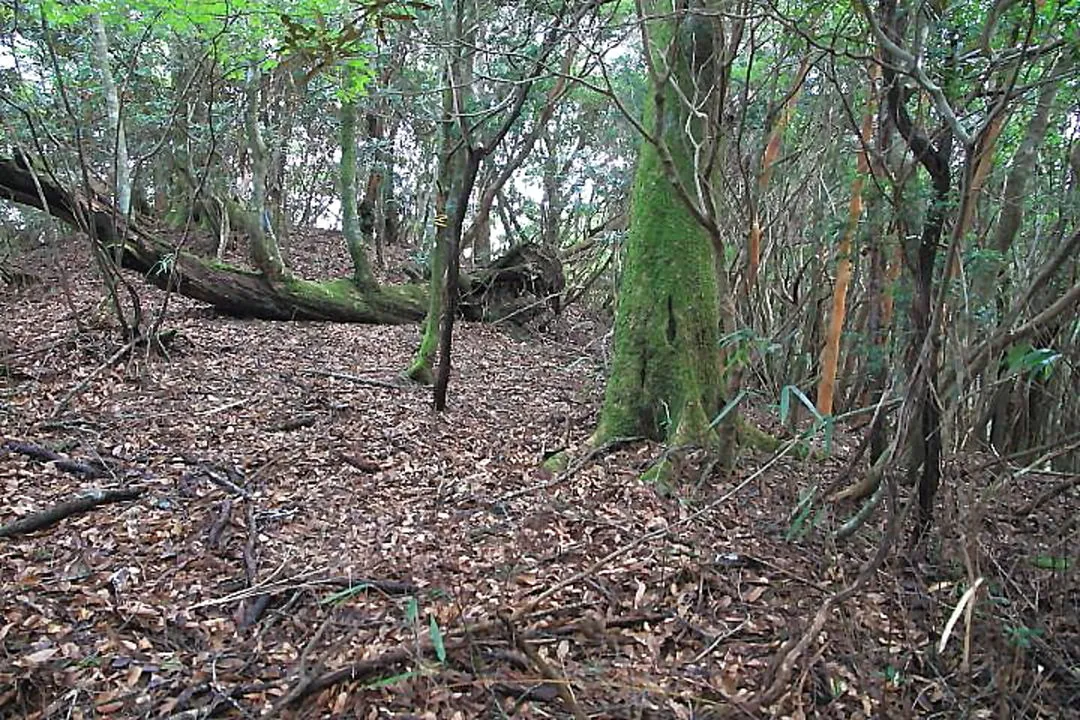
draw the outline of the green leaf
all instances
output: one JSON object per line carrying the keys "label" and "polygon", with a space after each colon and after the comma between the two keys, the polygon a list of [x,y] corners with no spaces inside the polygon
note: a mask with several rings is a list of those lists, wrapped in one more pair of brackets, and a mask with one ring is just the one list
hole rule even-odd
{"label": "green leaf", "polygon": [[1068,570],[1071,565],[1070,559],[1066,557],[1055,557],[1042,555],[1035,558],[1034,563],[1037,568],[1058,571],[1063,571]]}
{"label": "green leaf", "polygon": [[331,594],[324,597],[319,601],[321,605],[332,604],[337,604],[362,593],[370,587],[366,582],[347,588]]}
{"label": "green leaf", "polygon": [[429,633],[436,656],[440,663],[445,663],[446,659],[446,651],[441,630],[433,614],[429,616]]}
{"label": "green leaf", "polygon": [[363,687],[367,689],[377,689],[387,687],[402,681],[416,677],[420,674],[414,670],[405,672],[384,678],[364,685]]}
{"label": "green leaf", "polygon": [[741,389],[734,398],[727,403],[710,423],[710,428],[714,428],[728,416],[738,405],[746,395],[746,391]]}
{"label": "green leaf", "polygon": [[406,610],[406,623],[413,626],[418,621],[419,613],[419,607],[418,602],[415,596],[411,596],[407,599]]}

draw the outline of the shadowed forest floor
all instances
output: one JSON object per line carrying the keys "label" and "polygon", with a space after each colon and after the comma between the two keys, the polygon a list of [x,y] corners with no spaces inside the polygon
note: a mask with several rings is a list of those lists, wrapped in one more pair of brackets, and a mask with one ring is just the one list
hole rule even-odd
{"label": "shadowed forest floor", "polygon": [[[852,541],[837,546],[829,532],[856,508],[814,505],[815,527],[792,523],[801,496],[835,481],[860,438],[851,428],[839,430],[829,457],[811,462],[784,456],[759,474],[770,456],[745,452],[733,477],[702,477],[709,464],[691,455],[682,463],[677,497],[664,497],[637,479],[663,449],[642,442],[598,454],[559,476],[539,468],[547,453],[583,442],[595,426],[604,380],[605,327],[575,311],[539,332],[464,324],[457,331],[450,410],[435,416],[428,390],[397,379],[418,342],[419,328],[237,321],[174,295],[163,328],[179,331],[165,358],[140,350],[96,377],[60,411],[58,405],[120,348],[86,252],[76,240],[25,262],[45,282],[23,289],[0,289],[0,368],[0,442],[34,443],[98,469],[95,479],[7,448],[0,451],[0,526],[92,488],[143,487],[135,501],[107,504],[32,534],[0,539],[0,717],[531,717],[694,718],[730,713],[774,676],[782,643],[800,636],[827,598],[851,583],[877,548],[888,512],[881,512]],[[782,698],[750,717],[1080,717],[1080,584],[1077,579],[1080,495],[1074,485],[1029,513],[1019,513],[1062,479],[984,456],[950,456],[929,551],[917,558],[904,552],[910,527],[867,585],[833,611],[793,667]],[[335,237],[313,233],[294,242],[291,264],[308,278],[343,273],[348,260]],[[961,617],[943,654],[936,653],[943,629],[964,592],[978,576],[984,578],[969,624]],[[762,429],[782,434],[763,404],[748,414]],[[156,311],[164,295],[138,283],[147,313]]]}

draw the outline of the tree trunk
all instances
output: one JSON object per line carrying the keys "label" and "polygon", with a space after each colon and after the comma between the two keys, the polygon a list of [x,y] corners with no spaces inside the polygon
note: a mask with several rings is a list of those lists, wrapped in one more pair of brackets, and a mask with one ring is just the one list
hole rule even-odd
{"label": "tree trunk", "polygon": [[[342,228],[353,266],[353,279],[360,287],[370,287],[376,285],[367,256],[366,249],[358,215],[357,200],[356,166],[357,160],[356,131],[357,112],[355,99],[351,95],[342,101],[340,140],[342,151],[340,166],[340,189],[342,201]],[[345,82],[346,93],[350,93],[353,80],[353,71],[347,70]]]}
{"label": "tree trunk", "polygon": [[125,129],[121,116],[119,97],[111,69],[106,31],[101,15],[95,12],[91,17],[94,37],[94,54],[101,73],[103,90],[109,123],[107,136],[116,143],[113,159],[115,171],[113,188],[120,213],[126,217],[131,211],[132,183]]}
{"label": "tree trunk", "polygon": [[252,263],[272,281],[285,276],[286,270],[267,205],[267,180],[269,169],[268,151],[259,126],[260,90],[262,73],[252,68],[249,72],[248,84],[246,92],[245,126],[249,147],[252,157],[253,190],[252,195],[252,210],[254,217],[248,228]]}
{"label": "tree trunk", "polygon": [[871,75],[870,98],[860,131],[861,140],[858,152],[856,175],[852,185],[848,219],[837,248],[837,266],[832,305],[821,362],[821,376],[816,401],[818,412],[826,416],[833,414],[834,397],[840,349],[840,342],[845,320],[848,291],[852,276],[853,242],[863,210],[862,190],[865,178],[869,173],[869,162],[866,150],[871,139],[874,114],[873,94],[877,72],[876,67]]}
{"label": "tree trunk", "polygon": [[678,445],[689,443],[717,447],[720,439],[711,424],[724,404],[725,376],[719,353],[720,299],[712,238],[675,187],[677,180],[685,188],[699,187],[691,139],[686,136],[688,126],[699,137],[704,129],[700,115],[691,117],[674,83],[691,88],[703,70],[691,62],[708,62],[713,52],[699,53],[690,50],[711,47],[713,27],[702,18],[680,18],[652,23],[653,47],[645,49],[659,57],[671,41],[676,45],[666,57],[671,61],[672,80],[650,93],[645,117],[648,134],[665,146],[664,153],[649,138],[642,142],[631,198],[631,220],[616,314],[612,363],[599,424],[590,442],[595,445],[616,437],[641,435]]}

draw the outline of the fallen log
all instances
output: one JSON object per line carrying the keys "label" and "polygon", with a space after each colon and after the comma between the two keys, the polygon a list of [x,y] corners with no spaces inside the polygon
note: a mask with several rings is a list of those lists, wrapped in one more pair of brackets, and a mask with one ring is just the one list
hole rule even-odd
{"label": "fallen log", "polygon": [[[32,170],[18,160],[0,158],[0,199],[40,209],[99,242],[109,253],[119,256],[121,267],[140,273],[151,285],[212,305],[220,313],[233,317],[283,321],[301,320],[382,324],[401,324],[422,321],[427,309],[428,283],[387,286],[360,287],[347,277],[314,282],[290,275],[275,280],[253,270],[233,266],[176,247],[164,239],[167,234],[146,216],[122,217],[104,196],[68,189],[46,169]],[[487,267],[462,280],[461,314],[468,320],[500,319],[509,313],[499,305],[523,292],[546,298],[562,290],[562,270],[557,258],[533,246],[520,246]],[[558,312],[557,298],[550,307]]]}
{"label": "fallen log", "polygon": [[99,489],[91,490],[76,498],[58,504],[0,527],[0,537],[10,537],[30,533],[53,525],[71,516],[87,512],[101,505],[132,500],[137,498],[145,492],[145,487],[138,486],[129,488],[111,489]]}

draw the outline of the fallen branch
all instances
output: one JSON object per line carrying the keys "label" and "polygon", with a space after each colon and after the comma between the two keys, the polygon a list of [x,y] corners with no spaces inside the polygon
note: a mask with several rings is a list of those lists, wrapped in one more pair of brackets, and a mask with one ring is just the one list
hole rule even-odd
{"label": "fallen branch", "polygon": [[393,382],[369,378],[365,378],[353,375],[338,372],[315,369],[302,370],[302,374],[319,376],[342,380],[358,384],[391,389],[410,389],[419,386],[414,383],[398,382]]}
{"label": "fallen branch", "polygon": [[568,681],[564,678],[559,676],[541,656],[537,651],[515,628],[510,614],[500,616],[505,626],[508,640],[529,659],[533,666],[540,672],[541,676],[553,686],[560,699],[576,720],[586,720],[587,717],[572,693]]}
{"label": "fallen branch", "polygon": [[36,460],[53,463],[58,470],[82,476],[87,479],[99,478],[106,474],[107,469],[100,461],[91,463],[66,458],[47,448],[30,442],[7,441],[0,448],[5,451],[17,453]]}
{"label": "fallen branch", "polygon": [[644,440],[642,436],[614,438],[592,449],[576,461],[572,465],[552,479],[507,493],[499,497],[495,502],[502,503],[520,496],[548,488],[567,481],[593,460],[615,450],[637,441]]}
{"label": "fallen branch", "polygon": [[243,482],[243,477],[239,471],[234,468],[228,467],[220,468],[209,462],[202,461],[192,456],[184,455],[183,460],[190,465],[197,465],[199,470],[186,476],[193,479],[203,475],[214,484],[223,489],[247,500],[252,500],[252,494],[237,482]]}
{"label": "fallen branch", "polygon": [[[421,661],[425,658],[435,658],[435,652],[431,639],[424,637],[415,643],[411,642],[372,658],[354,663],[311,679],[293,695],[292,705],[341,682],[372,682],[393,672],[400,672],[403,666]],[[470,647],[479,638],[500,634],[505,631],[507,618],[520,622],[528,616],[534,619],[558,612],[559,607],[531,614],[519,612],[461,630],[444,637],[444,649],[447,654]],[[588,632],[581,622],[557,627],[545,627],[518,635],[521,640],[565,634],[569,631]],[[662,616],[648,614],[606,620],[605,628],[630,627],[653,621]]]}
{"label": "fallen branch", "polygon": [[[247,527],[248,535],[243,554],[245,574],[250,589],[257,585],[258,568],[257,563],[257,525],[254,514],[254,503],[247,503]],[[261,593],[252,598],[243,600],[239,610],[240,619],[239,628],[244,629],[256,623],[268,606],[272,596],[267,593]]]}
{"label": "fallen branch", "polygon": [[1057,483],[1020,509],[1016,511],[1016,515],[1020,517],[1030,515],[1050,500],[1080,485],[1080,474]]}
{"label": "fallen branch", "polygon": [[881,486],[888,489],[890,514],[884,534],[873,557],[865,563],[852,583],[829,597],[819,608],[810,624],[802,634],[793,638],[782,645],[770,670],[771,680],[762,691],[739,709],[755,717],[764,708],[776,702],[789,687],[792,672],[795,664],[812,642],[819,637],[819,633],[834,609],[854,596],[883,564],[898,535],[904,519],[915,503],[910,501],[902,512],[896,506],[896,498],[892,481],[887,477]]}
{"label": "fallen branch", "polygon": [[232,500],[227,498],[221,502],[219,513],[217,517],[211,526],[208,536],[208,547],[216,552],[219,548],[221,536],[230,519],[232,507]]}
{"label": "fallen branch", "polygon": [[22,518],[0,528],[0,537],[11,537],[36,531],[53,525],[68,517],[86,512],[104,504],[133,500],[139,497],[147,489],[142,486],[109,490],[92,490],[74,499],[53,506],[47,509]]}

